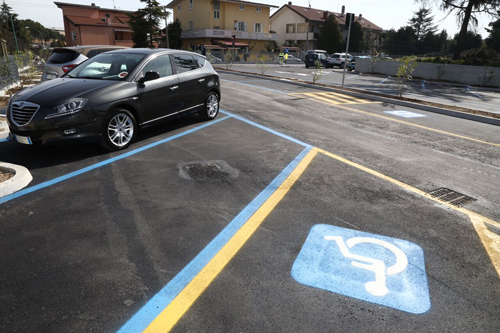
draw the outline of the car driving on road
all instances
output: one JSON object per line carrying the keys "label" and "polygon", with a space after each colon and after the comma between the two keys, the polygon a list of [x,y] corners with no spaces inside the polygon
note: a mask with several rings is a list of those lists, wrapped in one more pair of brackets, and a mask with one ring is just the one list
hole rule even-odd
{"label": "car driving on road", "polygon": [[218,113],[221,94],[218,74],[204,56],[186,51],[163,49],[123,49],[98,55],[78,66],[62,78],[51,80],[23,90],[12,97],[7,108],[7,120],[13,139],[22,144],[44,144],[100,141],[105,147],[113,150],[125,149],[132,143],[139,129],[192,113],[198,113],[207,120],[215,119]]}

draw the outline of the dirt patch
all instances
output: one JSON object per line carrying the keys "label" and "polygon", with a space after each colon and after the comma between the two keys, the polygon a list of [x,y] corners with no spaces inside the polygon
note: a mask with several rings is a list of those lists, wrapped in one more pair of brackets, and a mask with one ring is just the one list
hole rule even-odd
{"label": "dirt patch", "polygon": [[16,174],[0,169],[0,183],[1,183],[13,177]]}

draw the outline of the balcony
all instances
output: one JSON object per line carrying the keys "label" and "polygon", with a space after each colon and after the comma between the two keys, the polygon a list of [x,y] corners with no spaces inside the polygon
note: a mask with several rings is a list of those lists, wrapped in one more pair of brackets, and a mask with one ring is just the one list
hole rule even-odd
{"label": "balcony", "polygon": [[198,29],[194,30],[182,30],[181,38],[185,39],[194,38],[232,38],[232,36],[236,36],[237,39],[262,40],[271,40],[278,41],[278,35],[270,33],[261,33],[242,31],[229,30],[209,29]]}
{"label": "balcony", "polygon": [[310,32],[307,37],[307,33],[286,33],[285,36],[285,40],[295,40],[300,41],[313,40],[317,39],[319,34],[317,33]]}

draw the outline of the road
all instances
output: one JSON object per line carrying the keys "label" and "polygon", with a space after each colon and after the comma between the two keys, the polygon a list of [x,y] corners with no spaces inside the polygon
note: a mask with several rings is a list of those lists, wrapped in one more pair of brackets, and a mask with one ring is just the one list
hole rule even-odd
{"label": "road", "polygon": [[[9,141],[0,145],[1,160],[26,166],[35,179],[28,189],[0,199],[1,299],[1,331],[100,332],[338,332],[435,332],[452,331],[499,332],[500,214],[500,167],[498,126],[337,94],[324,89],[221,72],[222,98],[221,113],[214,122],[202,122],[196,115],[142,132],[126,153],[108,153],[95,146],[29,148]],[[471,200],[461,207],[435,199],[427,192],[444,187],[467,196]]]}
{"label": "road", "polygon": [[[458,106],[470,109],[490,112],[495,113],[500,113],[498,106],[500,99],[500,92],[498,89],[473,87],[467,85],[453,84],[421,80],[413,80],[405,83],[405,87],[403,95],[405,97],[452,106]],[[398,95],[398,88],[394,77],[377,75],[346,71],[344,81],[344,86],[350,88],[376,92],[391,95]],[[281,66],[270,64],[264,74],[284,78],[299,79],[312,82],[313,68],[306,69],[303,64],[293,64]],[[336,68],[332,69],[328,69],[322,68],[322,76],[319,83],[341,86],[343,74],[343,69]],[[254,64],[234,64],[231,69],[252,73],[260,74],[261,70]],[[223,69],[226,67],[222,64],[216,64],[216,67]]]}

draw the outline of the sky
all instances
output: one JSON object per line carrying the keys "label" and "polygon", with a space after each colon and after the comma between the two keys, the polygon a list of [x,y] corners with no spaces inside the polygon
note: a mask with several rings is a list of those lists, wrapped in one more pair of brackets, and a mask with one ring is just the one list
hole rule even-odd
{"label": "sky", "polygon": [[[339,0],[292,0],[293,5],[308,7],[310,2],[312,8],[336,12],[340,12],[342,5],[346,5],[346,12],[353,13],[357,15],[361,14],[370,21],[386,30],[407,25],[408,21],[422,4],[415,4],[414,0],[351,0],[343,2]],[[55,5],[53,0],[5,0],[19,16],[20,19],[30,19],[36,21],[49,28],[56,27],[63,28],[62,10]],[[450,15],[445,19],[446,13],[440,11],[437,5],[443,1],[439,0],[430,0],[429,5],[435,17],[434,21],[439,30],[445,29],[451,37],[458,32],[460,28],[457,24],[455,14]],[[138,0],[58,0],[62,2],[89,5],[93,2],[102,8],[114,8],[129,10],[135,10],[145,6]],[[490,16],[481,13],[477,28],[471,28],[485,37],[489,34],[484,30],[492,20]],[[255,0],[255,2],[281,6],[289,2],[282,0]],[[171,1],[157,0],[164,6]],[[278,10],[272,9],[271,14]]]}

